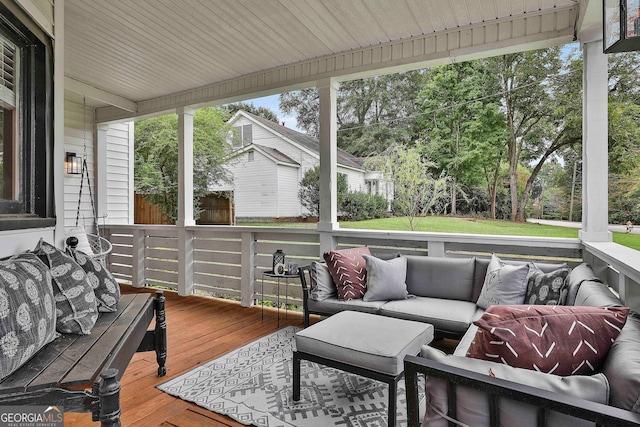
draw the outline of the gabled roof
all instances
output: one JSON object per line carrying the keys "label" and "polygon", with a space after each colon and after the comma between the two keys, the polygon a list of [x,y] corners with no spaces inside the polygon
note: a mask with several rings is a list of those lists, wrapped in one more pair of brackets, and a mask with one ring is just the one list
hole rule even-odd
{"label": "gabled roof", "polygon": [[245,152],[252,150],[258,151],[275,162],[281,164],[285,164],[299,167],[301,165],[299,163],[290,157],[278,150],[273,148],[253,143],[241,148],[235,151],[233,155],[238,155]]}
{"label": "gabled roof", "polygon": [[286,163],[299,166],[300,164],[294,160],[290,157],[278,150],[274,148],[256,144],[250,144],[249,147],[253,146],[266,155],[273,158],[276,161],[280,163]]}
{"label": "gabled roof", "polygon": [[[307,135],[271,121],[262,117],[240,110],[234,116],[229,122],[235,121],[240,114],[260,124],[277,135],[282,137],[304,148],[319,157],[320,148],[319,147],[319,141],[315,138],[311,137]],[[363,159],[354,156],[343,150],[338,148],[337,153],[337,163],[341,166],[358,169],[362,169],[362,163]]]}

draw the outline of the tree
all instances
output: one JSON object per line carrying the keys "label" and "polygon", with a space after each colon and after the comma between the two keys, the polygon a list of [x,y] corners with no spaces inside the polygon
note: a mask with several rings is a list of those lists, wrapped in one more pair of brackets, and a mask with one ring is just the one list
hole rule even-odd
{"label": "tree", "polygon": [[[393,142],[409,142],[414,136],[410,118],[416,111],[414,100],[422,85],[423,72],[412,71],[405,73],[400,73],[342,82],[338,90],[337,99],[338,146],[350,153],[362,157],[381,152]],[[316,89],[307,89],[280,94],[280,109],[286,114],[295,114],[298,127],[311,136],[319,136],[319,97]]]}
{"label": "tree", "polygon": [[264,106],[256,107],[252,103],[240,102],[238,103],[229,104],[223,107],[228,113],[230,117],[238,111],[242,110],[255,115],[266,119],[279,124],[279,119],[276,113],[270,109]]}
{"label": "tree", "polygon": [[420,146],[424,154],[429,158],[436,158],[440,167],[450,177],[451,213],[457,214],[457,194],[462,187],[469,188],[485,181],[491,198],[491,215],[495,219],[495,207],[496,189],[502,149],[506,142],[504,115],[496,108],[496,97],[486,97],[485,93],[495,93],[498,87],[496,79],[488,75],[484,61],[473,61],[440,66],[427,71],[424,86],[416,100],[422,112],[416,122],[425,143]]}
{"label": "tree", "polygon": [[[320,167],[316,166],[315,168],[308,169],[305,173],[301,181],[298,196],[302,206],[306,208],[312,216],[319,216],[320,208]],[[342,174],[337,174],[337,204],[339,209],[341,207],[345,196],[348,192],[348,186],[346,176]]]}
{"label": "tree", "polygon": [[[489,65],[499,80],[502,94],[501,102],[505,112],[508,132],[507,154],[509,169],[509,179],[511,206],[511,219],[515,221],[524,221],[526,205],[532,190],[533,184],[544,162],[562,147],[580,142],[581,134],[577,125],[581,119],[581,103],[576,101],[576,94],[581,92],[581,82],[573,71],[560,75],[561,66],[560,49],[555,47],[547,49],[509,54],[487,59]],[[531,173],[521,193],[518,192],[518,166],[532,164]]]}
{"label": "tree", "polygon": [[429,213],[437,213],[447,195],[448,178],[443,175],[436,178],[429,171],[436,168],[436,164],[424,159],[417,148],[408,148],[399,144],[393,144],[380,156],[373,157],[367,161],[365,165],[368,169],[381,171],[391,177],[394,194],[393,206],[395,212],[408,218],[411,231],[415,230],[419,221],[419,217]]}
{"label": "tree", "polygon": [[303,130],[310,136],[315,137],[319,137],[319,95],[317,89],[312,88],[295,91],[280,94],[279,106],[281,111],[287,115],[296,114],[296,125],[299,129]]}
{"label": "tree", "polygon": [[[160,205],[164,214],[175,222],[178,212],[178,115],[166,115],[135,122],[135,149],[134,180],[136,193],[144,194],[149,201]],[[209,187],[216,183],[230,182],[231,178],[223,166],[230,148],[227,138],[231,128],[226,122],[229,118],[227,113],[214,107],[208,107],[196,110],[194,118],[194,190],[195,217],[199,215],[199,198],[209,193]]]}

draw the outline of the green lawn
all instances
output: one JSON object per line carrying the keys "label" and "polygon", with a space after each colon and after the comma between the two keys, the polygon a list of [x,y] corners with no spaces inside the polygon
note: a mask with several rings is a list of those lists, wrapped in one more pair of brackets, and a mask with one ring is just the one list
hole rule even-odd
{"label": "green lawn", "polygon": [[[416,231],[429,232],[444,232],[473,234],[510,235],[578,238],[578,229],[574,228],[553,226],[530,223],[516,223],[508,221],[479,219],[470,219],[446,217],[424,217],[419,220]],[[399,218],[388,218],[355,222],[347,221],[339,223],[342,228],[409,231],[409,220],[403,216]],[[640,235],[613,232],[614,242],[640,251]],[[302,228],[315,228],[315,223],[244,223],[240,225],[280,226]]]}

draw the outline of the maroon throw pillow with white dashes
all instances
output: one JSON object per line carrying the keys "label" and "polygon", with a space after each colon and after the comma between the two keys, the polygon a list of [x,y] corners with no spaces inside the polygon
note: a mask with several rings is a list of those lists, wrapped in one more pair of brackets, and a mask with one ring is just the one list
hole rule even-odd
{"label": "maroon throw pillow with white dashes", "polygon": [[627,319],[629,308],[621,307],[558,306],[533,305],[495,305],[489,307],[479,320],[474,322],[478,330],[467,352],[467,357],[492,361],[520,368],[540,371],[562,376],[575,375],[591,375],[598,372],[613,342],[618,336]]}
{"label": "maroon throw pillow with white dashes", "polygon": [[361,299],[366,292],[366,274],[365,261],[362,254],[370,255],[370,250],[366,247],[359,247],[349,249],[329,251],[324,253],[323,256],[334,282],[337,288],[339,300],[344,301],[355,299]]}

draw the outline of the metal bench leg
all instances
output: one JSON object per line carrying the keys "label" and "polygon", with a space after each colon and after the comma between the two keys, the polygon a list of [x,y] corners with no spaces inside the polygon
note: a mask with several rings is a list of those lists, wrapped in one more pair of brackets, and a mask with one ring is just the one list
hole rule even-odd
{"label": "metal bench leg", "polygon": [[156,291],[156,297],[154,302],[156,315],[155,334],[155,349],[158,366],[158,376],[162,377],[166,375],[166,369],[165,365],[167,357],[167,342],[166,327],[165,298],[162,290]]}
{"label": "metal bench leg", "polygon": [[99,394],[100,406],[99,419],[102,427],[121,427],[120,417],[121,413],[120,406],[120,384],[117,379],[118,371],[117,369],[110,368],[100,374],[102,381],[99,388]]}
{"label": "metal bench leg", "polygon": [[301,380],[300,375],[300,368],[301,360],[297,352],[293,351],[293,401],[299,401],[300,399]]}

